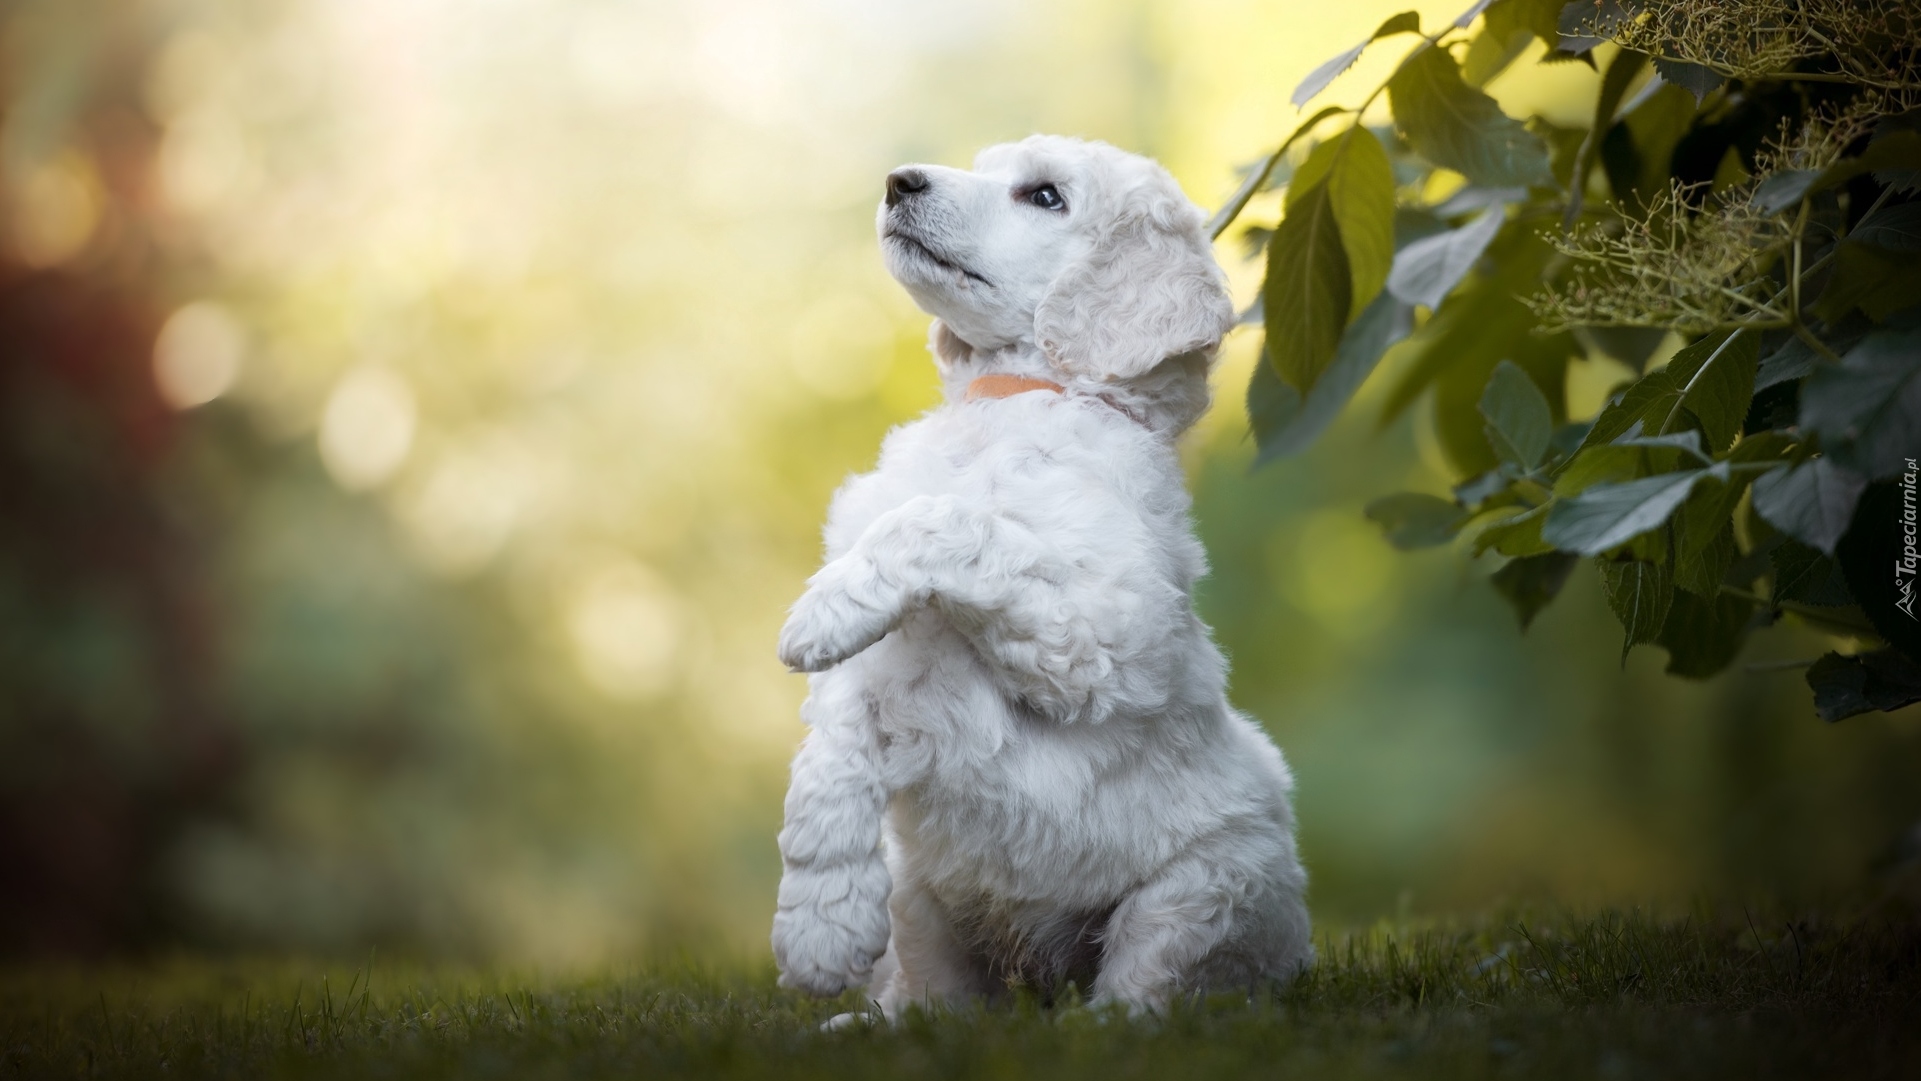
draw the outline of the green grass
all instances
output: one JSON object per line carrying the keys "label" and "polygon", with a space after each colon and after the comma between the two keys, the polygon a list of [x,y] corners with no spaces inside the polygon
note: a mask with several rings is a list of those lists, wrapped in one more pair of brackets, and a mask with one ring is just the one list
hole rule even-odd
{"label": "green grass", "polygon": [[175,961],[137,967],[14,970],[0,977],[0,1077],[167,1077],[836,1078],[1480,1077],[1639,1078],[1716,1076],[1876,1078],[1921,1076],[1921,925],[1910,918],[1842,922],[1751,920],[1741,913],[1659,919],[1615,912],[1589,918],[1495,917],[1417,927],[1382,928],[1327,939],[1312,974],[1253,1002],[1235,995],[1181,1005],[1164,1018],[1132,1021],[1069,1004],[1047,1008],[1025,993],[1001,1005],[913,1018],[900,1027],[821,1033],[818,1022],[859,1001],[815,1002],[775,990],[770,970],[717,971],[684,964],[566,981],[373,964],[357,970],[291,963]]}

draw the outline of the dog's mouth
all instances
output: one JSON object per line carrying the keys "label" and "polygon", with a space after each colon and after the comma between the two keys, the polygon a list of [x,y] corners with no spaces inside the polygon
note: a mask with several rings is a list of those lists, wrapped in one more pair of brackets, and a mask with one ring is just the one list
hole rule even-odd
{"label": "dog's mouth", "polygon": [[891,241],[922,259],[948,271],[991,288],[993,284],[982,275],[938,253],[925,242],[896,226],[890,225],[883,233],[883,241]]}

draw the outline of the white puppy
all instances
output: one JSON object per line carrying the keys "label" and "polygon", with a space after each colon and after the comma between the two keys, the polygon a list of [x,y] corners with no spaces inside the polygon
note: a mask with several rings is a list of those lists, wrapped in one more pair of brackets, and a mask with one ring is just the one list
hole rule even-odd
{"label": "white puppy", "polygon": [[1277,748],[1225,699],[1225,661],[1191,606],[1191,588],[1205,570],[1174,441],[1208,406],[1207,367],[1234,317],[1197,210],[1158,164],[1102,144],[1037,136],[982,152],[973,171],[917,165],[892,172],[878,222],[888,269],[935,319],[930,335],[948,402],[889,434],[874,472],[850,479],[835,497],[825,535],[828,559],[794,607],[778,645],[784,663],[813,674],[802,718],[813,728],[795,758],[779,843],[785,862],[772,938],[784,985],[828,996],[872,978],[871,995],[890,1017],[908,1002],[949,1003],[1023,982],[1048,989],[1069,978],[1133,1009],[1160,1007],[1178,993],[1289,978],[1313,958],[1290,807],[1291,777]]}

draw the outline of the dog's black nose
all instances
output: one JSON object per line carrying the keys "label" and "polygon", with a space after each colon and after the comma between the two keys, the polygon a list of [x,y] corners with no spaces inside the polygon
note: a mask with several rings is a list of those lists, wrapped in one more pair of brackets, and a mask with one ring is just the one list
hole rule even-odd
{"label": "dog's black nose", "polygon": [[885,203],[889,206],[895,206],[905,199],[926,190],[929,185],[928,175],[918,169],[905,168],[894,171],[887,176]]}

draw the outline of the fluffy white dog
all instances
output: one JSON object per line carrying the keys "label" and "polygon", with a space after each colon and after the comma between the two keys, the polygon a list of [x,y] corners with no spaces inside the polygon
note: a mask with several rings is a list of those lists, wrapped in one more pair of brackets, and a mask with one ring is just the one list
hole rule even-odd
{"label": "fluffy white dog", "polygon": [[1197,210],[1158,164],[1102,144],[1042,136],[983,151],[973,171],[914,165],[890,173],[878,223],[888,269],[935,319],[930,337],[948,402],[888,435],[876,470],[850,479],[835,496],[825,534],[827,561],[792,610],[778,652],[792,669],[814,673],[802,717],[813,728],[795,758],[779,843],[785,861],[772,937],[783,985],[827,996],[863,982],[888,1017],[910,1002],[949,1003],[1023,982],[1050,989],[1068,978],[1132,1009],[1156,1009],[1180,993],[1288,978],[1313,959],[1290,807],[1291,777],[1278,749],[1225,699],[1225,661],[1192,608],[1191,588],[1205,570],[1174,441],[1208,406],[1207,368],[1234,315]]}

